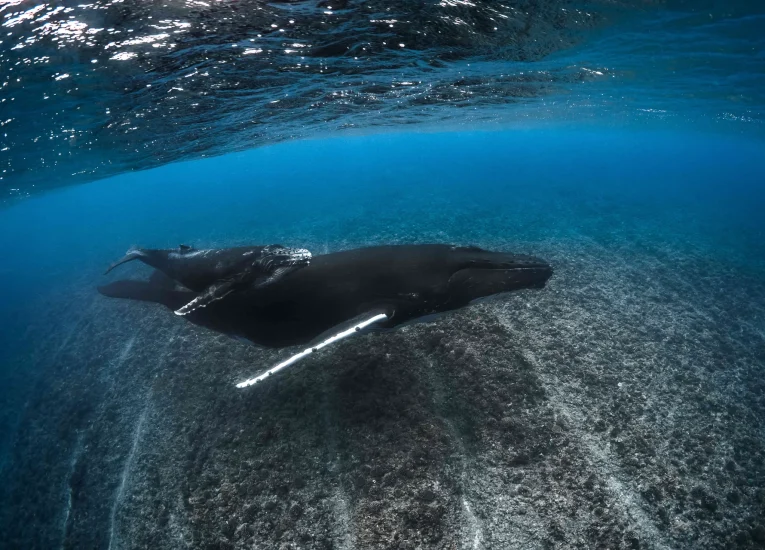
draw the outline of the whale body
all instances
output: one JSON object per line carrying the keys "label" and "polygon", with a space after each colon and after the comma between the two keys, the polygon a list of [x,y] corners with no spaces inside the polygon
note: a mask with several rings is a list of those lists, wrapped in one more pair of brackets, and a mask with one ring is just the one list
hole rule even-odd
{"label": "whale body", "polygon": [[[553,273],[549,263],[532,256],[488,251],[479,248],[432,244],[428,245],[396,245],[368,247],[314,256],[308,265],[265,286],[249,285],[188,314],[187,320],[220,332],[247,339],[259,345],[276,348],[309,343],[321,335],[343,327],[361,316],[383,312],[388,318],[376,328],[393,328],[417,319],[461,308],[475,300],[496,294],[527,288],[542,288]],[[119,281],[97,288],[105,296],[155,302],[177,310],[195,299],[199,294],[192,289],[158,283],[155,276],[153,281]],[[186,273],[174,280],[193,280],[198,274]]]}

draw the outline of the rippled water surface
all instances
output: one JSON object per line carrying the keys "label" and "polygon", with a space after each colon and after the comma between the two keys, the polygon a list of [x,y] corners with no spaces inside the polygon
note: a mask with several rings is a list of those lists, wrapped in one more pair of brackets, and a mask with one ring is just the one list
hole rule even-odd
{"label": "rippled water surface", "polygon": [[498,2],[487,0],[416,0],[204,1],[198,0],[65,2],[1,1],[0,75],[0,190],[3,201],[43,189],[165,163],[310,136],[417,124],[442,127],[470,127],[569,122],[579,123],[675,126],[699,125],[727,132],[762,134],[765,115],[765,6],[758,2],[614,1],[535,0]]}

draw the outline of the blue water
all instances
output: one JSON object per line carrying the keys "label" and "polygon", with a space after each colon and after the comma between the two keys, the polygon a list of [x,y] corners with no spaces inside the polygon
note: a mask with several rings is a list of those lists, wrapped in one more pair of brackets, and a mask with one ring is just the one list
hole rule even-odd
{"label": "blue water", "polygon": [[[521,547],[504,517],[490,516],[500,503],[522,498],[521,479],[533,480],[531,494],[559,491],[572,508],[535,508],[528,520],[561,548],[598,546],[662,548],[756,548],[765,543],[762,509],[765,466],[765,125],[765,10],[756,2],[619,2],[543,2],[339,3],[333,14],[324,3],[236,3],[0,3],[4,35],[0,44],[0,290],[0,515],[0,548],[80,548],[179,547],[237,547],[288,543],[313,548],[385,548],[403,528],[422,547]],[[102,272],[130,247],[165,248],[281,243],[321,254],[369,245],[435,242],[534,254],[549,260],[557,273],[546,289],[471,309],[460,318],[356,346],[323,364],[327,377],[279,387],[261,400],[239,401],[224,389],[234,375],[277,358],[188,324],[157,307],[120,302],[100,297],[94,288],[116,278]],[[583,459],[571,468],[592,470],[614,501],[587,518],[592,496],[572,484],[550,489],[543,470],[568,480],[574,475],[547,450],[518,462],[504,438],[509,418],[546,417],[550,425],[521,420],[517,431],[551,441],[563,434]],[[426,473],[398,492],[375,496],[358,478],[381,478],[412,441],[380,438],[408,427],[415,433],[437,431],[425,447],[451,450],[422,463]],[[313,538],[273,526],[285,521],[322,525],[319,512],[295,512],[295,498],[273,474],[304,480],[296,491],[311,502],[346,502],[328,514],[355,534]],[[404,389],[383,376],[366,388],[364,377],[332,371],[357,356],[372,364],[395,354],[411,384]],[[257,499],[247,491],[273,483],[277,507],[263,505],[260,516],[236,516]],[[444,497],[446,509],[432,539],[418,503]],[[327,454],[326,467],[342,491],[295,458],[304,447],[307,456]],[[222,513],[259,527],[245,537],[216,531]],[[497,373],[546,402],[528,405],[519,394],[504,395],[491,377]],[[360,394],[385,411],[373,423],[355,419]],[[363,522],[388,506],[407,522],[374,527]],[[227,509],[212,488],[241,484]],[[264,463],[259,483],[241,481],[254,463]],[[407,497],[422,480],[438,498]],[[526,386],[515,379],[517,363],[537,378]],[[280,399],[308,404],[309,413],[289,411]],[[433,383],[420,352],[444,378]],[[139,525],[157,539],[129,539]],[[455,347],[431,350],[433,334]],[[125,276],[144,277],[148,270],[130,267]],[[561,544],[558,531],[583,538]],[[291,48],[306,48],[299,64]],[[567,513],[571,524],[554,523]]]}
{"label": "blue water", "polygon": [[230,246],[251,242],[308,243],[333,250],[377,242],[492,242],[507,248],[589,231],[603,238],[629,231],[646,232],[661,242],[681,243],[722,260],[752,270],[762,269],[765,195],[765,145],[738,137],[650,131],[602,131],[548,128],[536,130],[448,133],[412,133],[293,142],[201,161],[183,162],[50,193],[8,209],[0,219],[1,245],[3,287],[13,289],[2,296],[3,325],[16,328],[7,313],[23,310],[30,297],[55,293],[52,284],[66,286],[91,280],[110,261],[131,245],[160,248],[186,243],[198,246]]}
{"label": "blue water", "polygon": [[[738,137],[675,132],[580,130],[568,127],[504,131],[394,134],[293,142],[205,160],[183,162],[52,192],[8,208],[0,219],[0,256],[4,258],[0,281],[9,291],[0,296],[5,357],[34,344],[39,333],[29,330],[45,317],[45,303],[103,283],[102,270],[132,245],[168,249],[182,243],[200,247],[222,247],[264,242],[304,246],[321,253],[377,243],[449,242],[533,253],[541,242],[565,246],[566,240],[593,239],[608,247],[623,239],[638,241],[658,251],[665,247],[718,263],[759,279],[765,272],[765,147],[761,142]],[[64,321],[73,323],[96,294],[84,292],[82,306],[71,302]]]}

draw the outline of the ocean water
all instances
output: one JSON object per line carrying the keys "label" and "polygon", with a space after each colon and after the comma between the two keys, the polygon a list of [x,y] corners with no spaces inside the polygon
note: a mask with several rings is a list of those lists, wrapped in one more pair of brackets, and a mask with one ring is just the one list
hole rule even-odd
{"label": "ocean water", "polygon": [[[0,201],[0,548],[277,548],[282,549],[765,548],[765,9],[756,2],[462,2],[249,2],[0,2]],[[129,248],[224,247],[274,243],[307,248],[317,255],[372,245],[446,243],[535,255],[551,263],[555,273],[545,287],[502,294],[422,324],[357,336],[327,348],[256,387],[240,390],[233,385],[300,350],[260,348],[193,324],[157,304],[106,298],[95,287],[121,279],[145,279],[149,268],[130,264],[107,276],[102,272]]]}

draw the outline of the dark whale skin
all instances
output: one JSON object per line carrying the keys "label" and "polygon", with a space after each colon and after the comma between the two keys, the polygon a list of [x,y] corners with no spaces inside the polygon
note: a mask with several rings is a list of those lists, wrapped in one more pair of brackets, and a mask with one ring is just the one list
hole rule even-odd
{"label": "dark whale skin", "polygon": [[[542,288],[553,273],[551,266],[536,257],[440,244],[424,245],[393,245],[362,248],[315,256],[309,265],[265,287],[244,289],[189,314],[185,318],[192,322],[226,334],[245,338],[259,345],[276,348],[309,343],[321,335],[347,323],[360,315],[383,312],[390,317],[378,326],[389,329],[420,318],[464,307],[472,301],[499,293],[528,288]],[[151,281],[118,281],[98,288],[100,293],[107,296],[154,302],[176,309],[196,297],[194,292],[177,289]]]}

